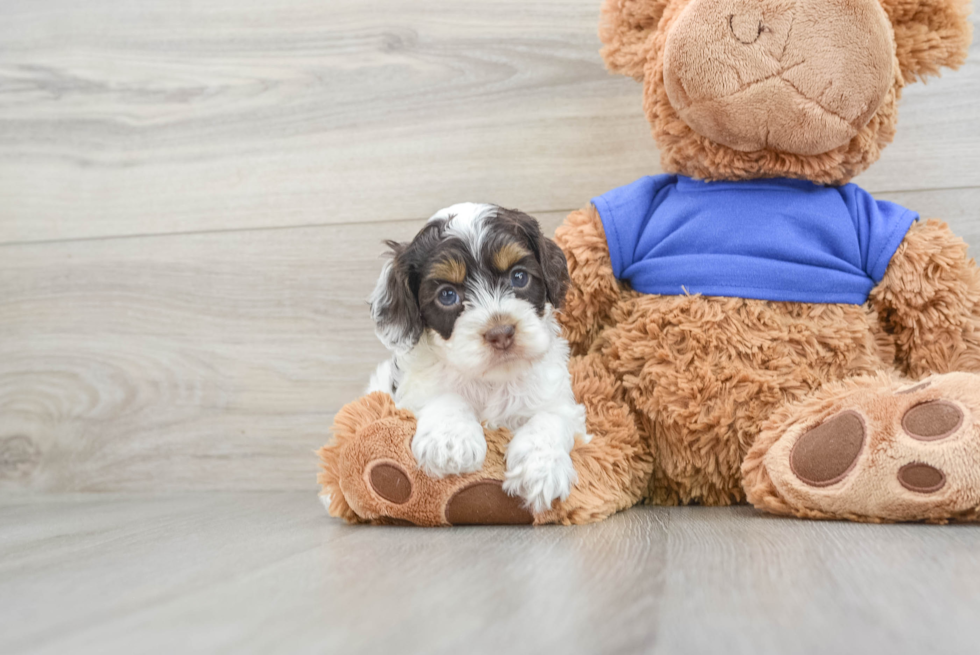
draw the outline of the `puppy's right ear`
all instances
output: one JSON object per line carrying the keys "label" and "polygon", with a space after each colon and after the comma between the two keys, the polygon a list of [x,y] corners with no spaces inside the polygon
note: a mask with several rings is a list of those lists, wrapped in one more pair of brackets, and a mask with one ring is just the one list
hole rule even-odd
{"label": "puppy's right ear", "polygon": [[392,241],[387,241],[393,256],[385,265],[370,299],[372,317],[375,323],[376,334],[388,349],[398,352],[410,350],[420,338],[423,327],[421,315],[416,296],[411,283],[411,272],[404,255],[408,245]]}

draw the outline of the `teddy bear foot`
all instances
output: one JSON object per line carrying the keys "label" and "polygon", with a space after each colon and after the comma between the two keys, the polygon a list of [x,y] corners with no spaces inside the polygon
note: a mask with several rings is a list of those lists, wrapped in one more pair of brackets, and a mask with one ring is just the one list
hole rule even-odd
{"label": "teddy bear foot", "polygon": [[501,481],[477,477],[472,479],[453,476],[443,479],[441,485],[425,484],[426,492],[415,493],[415,488],[424,483],[425,474],[417,469],[407,469],[389,460],[376,460],[366,466],[366,489],[375,496],[375,512],[380,512],[377,522],[430,526],[448,525],[452,526],[471,525],[530,525],[535,517],[525,508],[521,499],[505,494]]}
{"label": "teddy bear foot", "polygon": [[832,385],[799,404],[782,409],[766,426],[744,461],[743,470],[747,496],[755,506],[777,513],[817,518],[840,518],[865,521],[972,521],[980,519],[980,376],[965,372],[933,376],[915,384],[884,376],[857,378]]}
{"label": "teddy bear foot", "polygon": [[335,418],[332,442],[319,450],[321,469],[318,478],[323,490],[320,496],[331,515],[354,523],[403,524],[430,526],[485,524],[583,524],[597,521],[639,502],[653,468],[653,458],[633,418],[622,387],[604,367],[598,353],[570,359],[569,365],[577,400],[586,406],[587,428],[592,440],[578,438],[570,455],[578,480],[567,499],[553,501],[551,508],[536,514],[527,509],[524,499],[504,493],[505,454],[511,435],[505,430],[484,430],[488,451],[481,471],[433,480],[418,469],[410,447],[417,423],[411,411],[398,409],[389,395],[377,391],[344,406]]}
{"label": "teddy bear foot", "polygon": [[410,447],[416,428],[415,418],[410,412],[397,409],[389,395],[374,393],[344,407],[335,420],[333,442],[319,451],[322,469],[319,478],[328,512],[351,522],[432,526],[487,524],[531,524],[535,517],[524,506],[522,499],[507,495],[502,488],[504,468],[504,448],[509,435],[487,430],[488,451],[483,469],[474,473],[437,479],[431,478],[418,468]]}

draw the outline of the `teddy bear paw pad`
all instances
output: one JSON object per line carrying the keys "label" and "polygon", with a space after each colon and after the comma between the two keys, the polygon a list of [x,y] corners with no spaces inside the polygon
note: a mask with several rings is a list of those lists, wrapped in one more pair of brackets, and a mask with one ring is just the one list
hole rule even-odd
{"label": "teddy bear paw pad", "polygon": [[946,479],[944,474],[938,469],[930,465],[922,463],[911,463],[900,467],[898,474],[898,480],[905,488],[918,493],[932,493],[939,490],[945,485]]}
{"label": "teddy bear paw pad", "polygon": [[943,439],[952,435],[963,425],[964,413],[955,404],[942,400],[935,400],[916,405],[906,412],[902,420],[902,425],[906,433],[914,439],[925,441],[934,441]]}
{"label": "teddy bear paw pad", "polygon": [[810,486],[823,487],[831,485],[841,480],[854,468],[863,446],[865,438],[864,421],[857,412],[848,411],[834,417],[802,435],[793,448],[790,455],[790,466],[796,477]]}
{"label": "teddy bear paw pad", "polygon": [[452,496],[446,506],[445,515],[447,521],[452,525],[527,525],[533,523],[533,515],[524,507],[521,498],[507,495],[502,488],[502,482],[497,480],[481,480],[463,487]]}

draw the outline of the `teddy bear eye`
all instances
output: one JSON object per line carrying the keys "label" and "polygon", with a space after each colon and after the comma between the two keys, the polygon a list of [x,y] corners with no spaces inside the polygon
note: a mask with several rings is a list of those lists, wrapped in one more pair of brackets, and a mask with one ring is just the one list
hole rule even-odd
{"label": "teddy bear eye", "polygon": [[511,272],[510,279],[511,285],[515,288],[522,288],[528,285],[529,280],[529,276],[527,272],[521,269],[515,269]]}

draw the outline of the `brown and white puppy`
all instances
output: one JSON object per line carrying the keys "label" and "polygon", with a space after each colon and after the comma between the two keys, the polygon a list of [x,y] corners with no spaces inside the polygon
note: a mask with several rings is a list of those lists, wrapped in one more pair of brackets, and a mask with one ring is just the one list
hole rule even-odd
{"label": "brown and white puppy", "polygon": [[434,478],[480,470],[487,450],[482,425],[507,428],[514,434],[506,454],[505,492],[523,497],[533,512],[548,509],[556,498],[566,499],[577,478],[569,453],[577,433],[586,439],[584,407],[575,402],[567,366],[569,350],[554,316],[563,301],[569,279],[564,255],[555,243],[543,236],[536,220],[524,213],[486,204],[463,203],[437,212],[410,243],[389,242],[394,257],[384,268],[370,302],[378,336],[394,355],[379,366],[368,389],[389,392],[399,406],[412,410],[419,420],[411,449],[421,469]]}

